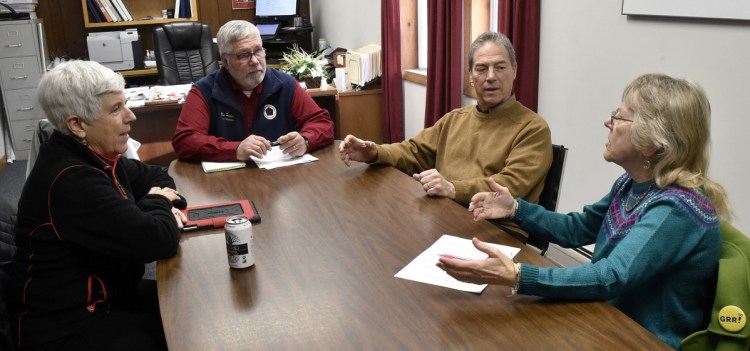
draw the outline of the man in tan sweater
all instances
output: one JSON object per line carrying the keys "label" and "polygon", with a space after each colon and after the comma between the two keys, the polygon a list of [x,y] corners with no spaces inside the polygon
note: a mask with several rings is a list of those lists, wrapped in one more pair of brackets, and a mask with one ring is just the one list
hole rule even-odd
{"label": "man in tan sweater", "polygon": [[478,37],[471,45],[469,56],[471,83],[477,94],[477,104],[456,109],[446,114],[433,126],[425,129],[413,138],[400,143],[380,145],[348,135],[340,144],[341,159],[348,165],[353,161],[390,165],[408,174],[413,174],[413,178],[420,182],[429,196],[449,197],[466,207],[475,193],[490,191],[485,178],[491,177],[498,183],[508,188],[512,194],[531,202],[537,202],[543,188],[545,176],[552,162],[552,151],[550,131],[545,119],[518,102],[512,92],[517,66],[515,52],[508,38],[498,32],[486,32]]}

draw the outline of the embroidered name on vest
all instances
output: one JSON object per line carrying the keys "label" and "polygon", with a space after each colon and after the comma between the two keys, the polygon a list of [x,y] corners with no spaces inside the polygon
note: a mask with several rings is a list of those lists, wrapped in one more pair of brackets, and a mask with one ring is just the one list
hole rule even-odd
{"label": "embroidered name on vest", "polygon": [[234,122],[235,120],[235,116],[229,113],[223,111],[221,112],[220,113],[220,119],[223,121],[230,122]]}

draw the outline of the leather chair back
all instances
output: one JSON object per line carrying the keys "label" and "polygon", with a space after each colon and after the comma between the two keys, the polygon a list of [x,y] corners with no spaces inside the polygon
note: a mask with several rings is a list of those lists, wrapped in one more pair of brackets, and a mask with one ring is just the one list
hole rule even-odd
{"label": "leather chair back", "polygon": [[[545,179],[544,187],[540,196],[538,204],[543,206],[550,211],[556,211],[562,177],[565,163],[565,159],[568,149],[561,145],[557,145],[553,144],[553,160]],[[539,239],[530,233],[526,243],[539,249],[541,255],[545,255],[549,245],[548,241]]]}
{"label": "leather chair back", "polygon": [[219,55],[213,44],[211,32],[207,24],[196,22],[175,22],[161,25],[153,30],[153,37],[159,80],[159,84],[166,85],[171,85],[193,83],[219,68]]}

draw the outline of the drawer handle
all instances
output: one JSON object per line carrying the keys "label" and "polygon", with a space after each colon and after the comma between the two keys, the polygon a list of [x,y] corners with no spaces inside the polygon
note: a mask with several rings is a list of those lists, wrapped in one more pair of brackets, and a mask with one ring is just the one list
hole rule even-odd
{"label": "drawer handle", "polygon": [[12,44],[6,45],[6,47],[13,48],[18,48],[24,46],[20,43],[16,43],[18,44]]}
{"label": "drawer handle", "polygon": [[18,76],[14,77],[11,77],[11,80],[23,80],[28,79],[28,76]]}
{"label": "drawer handle", "polygon": [[21,141],[28,142],[32,142],[32,140],[30,139],[25,139],[25,138]]}
{"label": "drawer handle", "polygon": [[34,131],[34,126],[26,126],[25,129],[27,131]]}
{"label": "drawer handle", "polygon": [[31,107],[26,107],[22,108],[18,108],[17,111],[31,111],[35,108]]}

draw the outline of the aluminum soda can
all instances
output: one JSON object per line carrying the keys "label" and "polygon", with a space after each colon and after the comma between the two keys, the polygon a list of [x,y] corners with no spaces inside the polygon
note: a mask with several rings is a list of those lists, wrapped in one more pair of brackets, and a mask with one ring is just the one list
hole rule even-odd
{"label": "aluminum soda can", "polygon": [[228,261],[230,268],[245,268],[253,265],[255,260],[254,255],[254,249],[252,229],[252,224],[246,216],[236,215],[226,219],[224,226]]}

